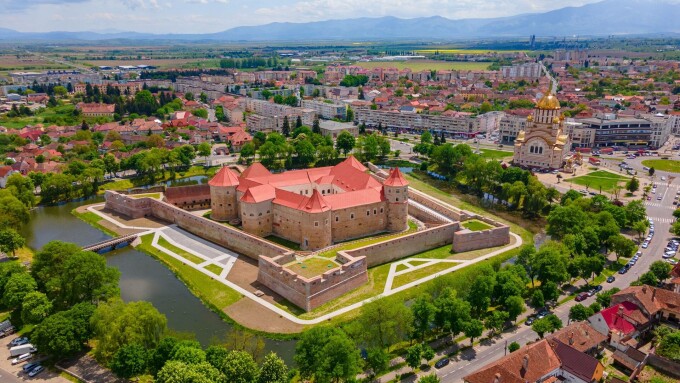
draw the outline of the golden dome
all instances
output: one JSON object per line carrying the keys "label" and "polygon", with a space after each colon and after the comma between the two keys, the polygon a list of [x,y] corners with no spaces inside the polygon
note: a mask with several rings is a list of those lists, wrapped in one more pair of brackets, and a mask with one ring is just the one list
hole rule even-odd
{"label": "golden dome", "polygon": [[548,93],[549,94],[543,96],[538,102],[536,106],[538,109],[547,110],[559,110],[561,107],[559,102],[555,95]]}

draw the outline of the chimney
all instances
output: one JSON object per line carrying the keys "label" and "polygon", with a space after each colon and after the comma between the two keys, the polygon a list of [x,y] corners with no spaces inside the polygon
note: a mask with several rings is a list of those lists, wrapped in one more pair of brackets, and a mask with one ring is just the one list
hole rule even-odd
{"label": "chimney", "polygon": [[647,286],[645,285],[643,285],[642,290],[643,294],[646,294],[647,292]]}
{"label": "chimney", "polygon": [[569,345],[573,345],[574,340],[573,339],[574,334],[572,331],[569,336]]}
{"label": "chimney", "polygon": [[653,291],[652,296],[652,298],[651,298],[653,302],[655,299],[656,290],[655,288],[651,291]]}
{"label": "chimney", "polygon": [[493,383],[501,383],[501,375],[500,373],[496,373],[494,377]]}
{"label": "chimney", "polygon": [[523,370],[527,371],[528,369],[529,358],[528,355],[525,355],[523,359],[523,364],[522,366]]}

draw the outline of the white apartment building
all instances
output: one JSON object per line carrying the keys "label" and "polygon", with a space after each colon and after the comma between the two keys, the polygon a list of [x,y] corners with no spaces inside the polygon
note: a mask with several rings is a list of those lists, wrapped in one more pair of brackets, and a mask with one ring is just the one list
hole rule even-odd
{"label": "white apartment building", "polygon": [[302,100],[301,105],[304,108],[310,109],[315,111],[321,118],[330,120],[336,118],[343,120],[345,120],[347,116],[347,108],[345,104],[340,103],[330,102],[315,100]]}
{"label": "white apartment building", "polygon": [[542,75],[542,69],[540,63],[528,63],[524,64],[521,64],[509,66],[502,66],[500,71],[502,79],[519,79],[534,80],[539,79]]}
{"label": "white apartment building", "polygon": [[453,136],[458,136],[471,137],[480,132],[479,125],[479,121],[476,117],[460,116],[433,115],[413,113],[404,113],[397,111],[387,111],[364,109],[360,109],[355,112],[355,120],[360,124],[365,124],[371,127],[382,126],[388,128],[409,130],[410,131],[423,131],[428,130],[445,132]]}

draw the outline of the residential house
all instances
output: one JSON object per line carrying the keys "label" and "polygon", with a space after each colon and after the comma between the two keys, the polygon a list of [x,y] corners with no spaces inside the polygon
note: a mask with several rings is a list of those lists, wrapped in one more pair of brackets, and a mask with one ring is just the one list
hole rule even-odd
{"label": "residential house", "polygon": [[81,111],[82,115],[85,117],[106,117],[113,118],[115,111],[115,105],[111,104],[93,103],[81,103],[76,104],[77,109]]}
{"label": "residential house", "polygon": [[623,302],[631,302],[639,306],[649,320],[656,322],[660,320],[664,320],[678,323],[680,320],[680,293],[664,289],[644,285],[640,286],[631,286],[617,293],[612,296],[612,304]]}
{"label": "residential house", "polygon": [[601,311],[588,318],[590,325],[599,332],[607,337],[610,345],[615,348],[620,350],[624,350],[631,345],[637,345],[637,339],[645,332],[651,328],[651,322],[638,306],[634,303],[626,301],[616,303],[613,302],[612,306]]}
{"label": "residential house", "polygon": [[572,347],[580,352],[595,356],[603,350],[607,339],[607,337],[593,328],[587,321],[583,321],[579,322],[574,322],[567,326],[546,337],[550,342],[559,341]]}
{"label": "residential house", "polygon": [[16,172],[11,166],[3,166],[1,167],[0,168],[0,188],[5,188],[9,176]]}

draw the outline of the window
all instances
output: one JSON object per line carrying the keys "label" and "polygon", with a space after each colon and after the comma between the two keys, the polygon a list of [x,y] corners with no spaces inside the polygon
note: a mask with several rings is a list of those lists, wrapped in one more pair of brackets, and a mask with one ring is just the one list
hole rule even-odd
{"label": "window", "polygon": [[356,218],[354,216],[354,214],[353,212],[350,216],[351,220],[352,219]]}
{"label": "window", "polygon": [[367,216],[370,216],[370,210],[367,210],[366,213]]}
{"label": "window", "polygon": [[377,213],[377,209],[374,209],[373,214],[376,215]]}
{"label": "window", "polygon": [[336,216],[335,219],[336,222],[339,222],[339,216]]}
{"label": "window", "polygon": [[318,221],[314,221],[314,226],[317,227],[319,226],[319,222]]}
{"label": "window", "polygon": [[396,202],[399,202],[399,198],[396,198]]}
{"label": "window", "polygon": [[380,213],[383,213],[384,212],[384,208],[380,208]]}

